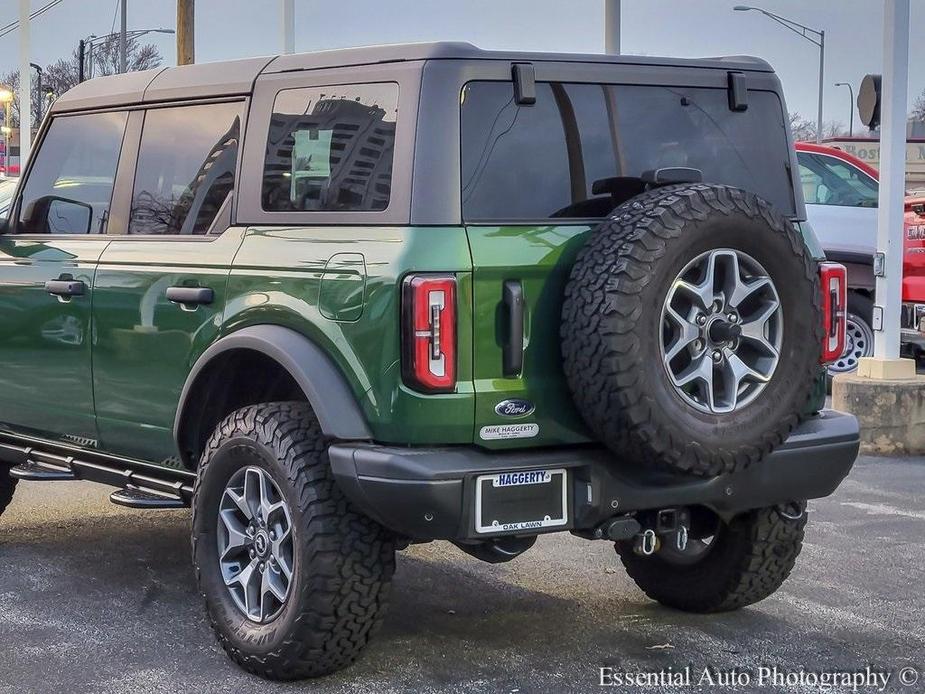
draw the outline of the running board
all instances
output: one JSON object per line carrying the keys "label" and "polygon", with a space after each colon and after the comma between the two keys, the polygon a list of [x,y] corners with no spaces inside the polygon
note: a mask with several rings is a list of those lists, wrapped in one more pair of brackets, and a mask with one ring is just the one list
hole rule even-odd
{"label": "running board", "polygon": [[48,442],[18,440],[0,434],[0,461],[10,465],[10,475],[16,479],[33,481],[88,480],[119,488],[110,498],[113,503],[133,508],[181,508],[191,505],[195,473],[170,468]]}
{"label": "running board", "polygon": [[10,468],[9,475],[15,479],[27,481],[57,481],[74,480],[76,475],[68,468],[36,461],[34,460],[29,460],[21,464]]}
{"label": "running board", "polygon": [[137,487],[130,486],[114,492],[110,495],[110,500],[113,504],[134,509],[179,509],[186,508],[187,504],[178,496],[163,494],[141,489]]}

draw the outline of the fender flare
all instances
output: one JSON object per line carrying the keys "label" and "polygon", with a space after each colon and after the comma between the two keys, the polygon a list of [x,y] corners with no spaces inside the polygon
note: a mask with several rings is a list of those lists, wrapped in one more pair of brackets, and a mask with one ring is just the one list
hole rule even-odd
{"label": "fender flare", "polygon": [[322,349],[308,338],[292,329],[276,325],[258,325],[240,329],[221,338],[209,346],[199,357],[189,373],[182,389],[174,422],[173,433],[178,450],[182,452],[183,423],[188,414],[190,404],[188,400],[196,385],[199,377],[216,357],[231,350],[248,350],[258,352],[272,359],[288,372],[305,395],[325,435],[339,440],[371,440],[372,436],[360,407],[340,369]]}

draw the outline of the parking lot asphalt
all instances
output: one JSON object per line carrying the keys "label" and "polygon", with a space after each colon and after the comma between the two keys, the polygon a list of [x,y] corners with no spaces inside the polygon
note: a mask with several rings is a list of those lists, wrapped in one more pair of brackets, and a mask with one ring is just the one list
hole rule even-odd
{"label": "parking lot asphalt", "polygon": [[[701,616],[672,611],[648,601],[623,572],[609,543],[584,541],[563,533],[541,538],[533,550],[505,566],[484,565],[445,543],[416,546],[400,554],[389,616],[374,643],[354,667],[319,681],[287,684],[266,683],[238,670],[215,644],[193,583],[188,538],[188,511],[135,512],[109,505],[107,488],[85,483],[24,483],[0,524],[0,692],[374,692],[597,691],[601,666],[632,672],[682,671],[688,665],[697,679],[704,668],[751,673],[753,686],[735,691],[756,691],[759,666],[777,667],[780,672],[862,670],[866,665],[893,673],[886,691],[924,691],[899,685],[897,672],[904,667],[925,668],[925,459],[863,458],[834,497],[812,503],[805,547],[792,576],[777,594],[757,605],[735,613]],[[809,686],[781,685],[759,691],[819,691]],[[683,691],[655,685],[646,689],[620,688],[616,691]]]}

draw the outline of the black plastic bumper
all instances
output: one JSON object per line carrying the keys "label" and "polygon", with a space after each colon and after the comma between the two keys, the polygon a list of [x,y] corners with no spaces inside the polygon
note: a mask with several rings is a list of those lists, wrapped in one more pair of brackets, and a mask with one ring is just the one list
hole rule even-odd
{"label": "black plastic bumper", "polygon": [[568,524],[553,530],[589,530],[620,513],[694,505],[707,506],[726,519],[748,510],[790,501],[828,497],[848,474],[859,452],[858,421],[851,415],[827,409],[803,424],[766,460],[743,471],[706,480],[627,470],[613,462],[612,454],[600,447],[576,447],[504,452],[494,452],[473,447],[405,448],[363,443],[334,444],[328,451],[336,480],[355,505],[383,525],[411,539],[487,539],[475,532],[474,507],[475,477],[489,473],[567,468],[570,498]]}

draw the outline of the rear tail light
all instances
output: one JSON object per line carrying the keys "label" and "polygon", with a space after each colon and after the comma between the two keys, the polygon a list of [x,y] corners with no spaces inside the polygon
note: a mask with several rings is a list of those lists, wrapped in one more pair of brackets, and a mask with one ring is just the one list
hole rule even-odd
{"label": "rear tail light", "polygon": [[825,334],[823,340],[821,361],[824,365],[830,363],[841,357],[845,349],[846,339],[847,274],[844,265],[826,262],[820,264],[820,282],[822,290],[822,305]]}
{"label": "rear tail light", "polygon": [[456,297],[456,278],[450,275],[422,275],[411,275],[404,280],[402,288],[402,320],[403,342],[402,369],[405,383],[416,390],[432,393],[454,391],[456,386],[456,324],[457,320]]}

